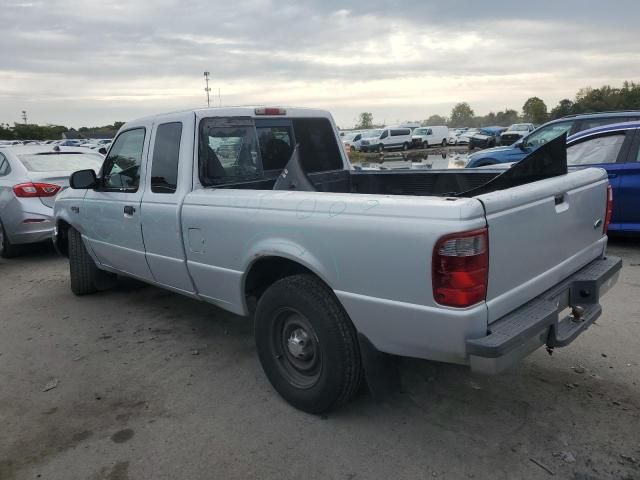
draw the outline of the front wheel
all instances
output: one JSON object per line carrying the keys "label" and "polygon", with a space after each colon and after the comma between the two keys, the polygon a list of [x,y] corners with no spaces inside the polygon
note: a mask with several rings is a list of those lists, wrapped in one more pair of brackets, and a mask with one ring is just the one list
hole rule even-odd
{"label": "front wheel", "polygon": [[68,236],[68,248],[70,271],[70,279],[71,289],[74,294],[79,296],[97,292],[112,287],[115,283],[118,276],[98,269],[93,260],[87,251],[79,231],[69,227]]}
{"label": "front wheel", "polygon": [[328,411],[350,400],[358,390],[362,377],[362,367],[356,330],[332,291],[314,275],[300,274],[281,279],[268,288],[258,302],[255,318],[255,337],[259,358],[266,375],[277,392],[294,407],[303,411],[316,414]]}
{"label": "front wheel", "polygon": [[378,145],[377,150],[379,153],[383,153],[384,151],[384,146],[385,145],[382,144]]}
{"label": "front wheel", "polygon": [[428,149],[429,145],[427,141],[424,141],[422,144],[422,148],[424,149]]}
{"label": "front wheel", "polygon": [[404,143],[403,144],[402,148],[404,151],[408,150],[409,146],[410,145],[406,142]]}

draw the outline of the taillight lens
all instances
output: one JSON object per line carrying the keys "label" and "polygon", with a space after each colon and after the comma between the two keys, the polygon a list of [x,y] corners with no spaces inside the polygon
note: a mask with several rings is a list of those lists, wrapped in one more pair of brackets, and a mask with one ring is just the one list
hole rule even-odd
{"label": "taillight lens", "polygon": [[59,185],[42,183],[24,183],[13,186],[13,191],[16,196],[20,198],[41,197],[53,197],[58,193],[61,187]]}
{"label": "taillight lens", "polygon": [[607,186],[606,202],[606,206],[605,217],[603,227],[603,235],[607,234],[609,225],[612,217],[613,205],[613,196],[611,184]]}
{"label": "taillight lens", "polygon": [[458,308],[467,307],[485,300],[487,289],[488,265],[488,233],[487,228],[470,231],[445,236],[438,240],[434,249],[432,265],[432,280],[434,300],[439,304]]}

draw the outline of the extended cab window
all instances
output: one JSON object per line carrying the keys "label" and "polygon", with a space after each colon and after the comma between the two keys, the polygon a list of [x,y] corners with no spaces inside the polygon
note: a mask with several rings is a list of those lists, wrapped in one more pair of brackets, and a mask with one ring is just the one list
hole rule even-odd
{"label": "extended cab window", "polygon": [[240,117],[233,118],[206,118],[201,121],[200,126],[199,152],[200,176],[203,185],[208,186],[254,179],[262,177],[263,172],[255,126],[250,118]]}
{"label": "extended cab window", "polygon": [[567,149],[567,165],[573,165],[602,164],[611,163],[615,163],[617,159],[625,139],[625,133],[616,133],[616,134],[592,138],[570,146]]}
{"label": "extended cab window", "polygon": [[174,122],[159,125],[157,128],[153,152],[151,179],[151,191],[157,193],[166,193],[170,194],[175,192],[177,187],[178,165],[182,127],[182,122]]}
{"label": "extended cab window", "polygon": [[106,189],[129,190],[137,190],[139,183],[141,161],[144,144],[145,132],[145,128],[138,128],[123,132],[116,139],[104,163],[103,172],[103,187]]}

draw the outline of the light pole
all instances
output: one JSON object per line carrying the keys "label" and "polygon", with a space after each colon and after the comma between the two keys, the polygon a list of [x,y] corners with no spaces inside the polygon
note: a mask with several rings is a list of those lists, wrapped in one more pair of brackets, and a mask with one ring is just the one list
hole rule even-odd
{"label": "light pole", "polygon": [[210,72],[206,71],[205,70],[204,74],[206,85],[205,90],[207,97],[207,106],[210,107],[210,92],[211,90],[209,86],[209,80]]}

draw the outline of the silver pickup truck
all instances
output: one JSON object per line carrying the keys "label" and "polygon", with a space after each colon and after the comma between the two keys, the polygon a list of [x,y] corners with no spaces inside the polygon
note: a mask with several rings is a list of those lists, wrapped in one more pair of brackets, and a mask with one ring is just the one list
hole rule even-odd
{"label": "silver pickup truck", "polygon": [[126,275],[254,319],[257,350],[263,369],[276,390],[295,407],[308,412],[325,412],[351,399],[365,377],[369,386],[376,385],[393,356],[407,356],[468,365],[477,372],[498,373],[544,344],[550,349],[568,344],[600,315],[599,297],[616,282],[621,260],[605,256],[607,224],[611,206],[606,172],[598,168],[566,173],[565,139],[549,142],[549,150],[506,171],[489,169],[378,171],[352,169],[339,140],[338,132],[329,113],[312,109],[243,107],[195,110],[149,117],[125,124],[117,135],[98,175],[92,170],[77,171],[55,202],[55,244],[69,258],[71,289],[78,296],[111,287],[117,275]]}

